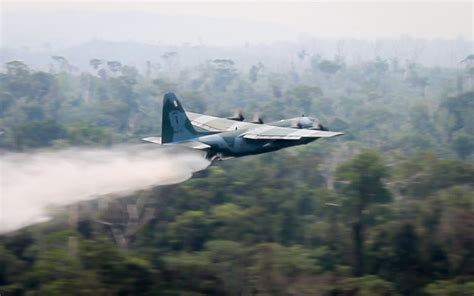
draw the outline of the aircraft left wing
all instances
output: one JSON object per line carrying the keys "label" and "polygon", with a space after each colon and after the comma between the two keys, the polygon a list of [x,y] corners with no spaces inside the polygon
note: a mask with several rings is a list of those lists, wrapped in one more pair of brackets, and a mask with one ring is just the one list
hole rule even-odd
{"label": "aircraft left wing", "polygon": [[236,121],[224,118],[217,117],[211,116],[190,112],[185,112],[193,125],[211,132],[218,132],[229,131],[242,128],[243,127],[248,127],[253,125],[257,127],[261,125],[247,122]]}
{"label": "aircraft left wing", "polygon": [[257,128],[246,130],[241,136],[247,139],[284,140],[298,140],[302,138],[327,138],[342,135],[344,134],[341,132],[334,132],[318,130],[298,129],[297,130],[290,128],[270,126],[271,125],[258,125]]}

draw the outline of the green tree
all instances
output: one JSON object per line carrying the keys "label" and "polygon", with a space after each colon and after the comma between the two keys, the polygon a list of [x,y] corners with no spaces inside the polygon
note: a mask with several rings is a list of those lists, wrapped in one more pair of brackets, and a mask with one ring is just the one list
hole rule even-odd
{"label": "green tree", "polygon": [[471,296],[474,289],[474,279],[467,280],[461,279],[447,280],[440,280],[429,284],[424,288],[423,292],[430,296]]}
{"label": "green tree", "polygon": [[388,172],[387,168],[383,163],[381,157],[378,152],[371,150],[366,150],[356,156],[350,161],[341,165],[337,169],[337,176],[340,181],[346,182],[341,189],[342,193],[347,196],[347,204],[353,218],[352,228],[354,247],[354,257],[355,261],[354,268],[354,275],[359,276],[363,275],[365,266],[364,257],[365,224],[364,219],[366,210],[374,203],[382,203],[391,201],[391,194],[386,188],[382,180],[388,176]]}
{"label": "green tree", "polygon": [[174,222],[170,223],[170,238],[173,243],[178,249],[191,250],[200,250],[209,236],[209,220],[206,214],[200,211],[187,211],[181,215],[177,216]]}
{"label": "green tree", "polygon": [[421,259],[420,249],[417,235],[412,224],[404,224],[395,235],[394,242],[394,255],[392,259],[392,271],[396,274],[394,281],[398,286],[400,291],[405,295],[411,294],[414,291],[420,286],[423,263]]}
{"label": "green tree", "polygon": [[453,147],[459,158],[464,159],[468,158],[474,151],[474,136],[463,133],[455,135],[452,143]]}
{"label": "green tree", "polygon": [[343,295],[366,296],[377,296],[381,295],[386,296],[395,296],[399,295],[396,290],[393,284],[376,276],[371,275],[358,278],[350,278],[343,281],[337,284],[337,288],[334,288],[333,295]]}
{"label": "green tree", "polygon": [[56,122],[51,120],[45,120],[43,121],[35,121],[27,123],[26,124],[14,127],[12,131],[14,140],[17,148],[22,149],[22,148],[31,147],[35,148],[40,147],[48,146],[55,140],[63,138],[66,136],[66,132],[63,127]]}

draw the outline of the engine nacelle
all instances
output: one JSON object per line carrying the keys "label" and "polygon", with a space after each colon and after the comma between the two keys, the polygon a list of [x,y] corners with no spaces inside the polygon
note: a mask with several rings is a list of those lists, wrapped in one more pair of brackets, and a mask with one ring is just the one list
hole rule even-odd
{"label": "engine nacelle", "polygon": [[253,119],[252,119],[251,123],[258,124],[263,124],[264,122],[260,114],[258,113],[254,113]]}
{"label": "engine nacelle", "polygon": [[236,110],[234,113],[234,115],[230,117],[227,117],[227,119],[237,121],[243,121],[245,119],[243,115],[241,110]]}
{"label": "engine nacelle", "polygon": [[317,118],[311,117],[307,117],[303,116],[301,117],[293,118],[291,121],[291,126],[292,128],[303,129],[307,129],[320,130],[327,131],[327,128],[322,125]]}

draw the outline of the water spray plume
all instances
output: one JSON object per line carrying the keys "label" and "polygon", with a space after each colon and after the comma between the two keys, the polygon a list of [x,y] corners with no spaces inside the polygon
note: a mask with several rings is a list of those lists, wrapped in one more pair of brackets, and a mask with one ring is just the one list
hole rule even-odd
{"label": "water spray plume", "polygon": [[49,206],[62,206],[111,194],[119,196],[138,190],[160,185],[178,183],[189,179],[193,173],[206,168],[210,164],[200,152],[174,148],[163,148],[152,145],[129,145],[115,147],[108,149],[79,148],[63,150],[38,151],[33,153],[7,153],[0,156],[0,187],[0,233],[12,231],[28,225],[48,219],[45,209]]}

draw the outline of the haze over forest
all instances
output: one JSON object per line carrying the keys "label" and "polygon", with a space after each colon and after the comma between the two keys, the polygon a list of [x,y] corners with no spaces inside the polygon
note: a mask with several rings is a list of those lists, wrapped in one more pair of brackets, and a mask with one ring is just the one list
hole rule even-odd
{"label": "haze over forest", "polygon": [[[217,57],[234,59],[238,68],[250,65],[259,60],[267,66],[287,69],[299,61],[293,52],[304,50],[307,55],[319,55],[325,58],[332,58],[337,55],[343,56],[348,64],[358,63],[378,57],[419,63],[428,66],[460,67],[459,62],[473,50],[472,2],[380,3],[270,3],[141,3],[137,5],[129,3],[91,2],[82,4],[78,2],[52,3],[16,3],[7,1],[2,3],[1,63],[18,58],[39,69],[48,69],[47,57],[53,55],[64,56],[73,64],[85,70],[91,58],[108,58],[142,68],[147,60],[160,63],[160,57],[166,52],[179,50],[179,67],[198,64]],[[457,16],[445,21],[450,14]]]}

